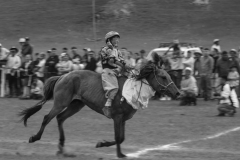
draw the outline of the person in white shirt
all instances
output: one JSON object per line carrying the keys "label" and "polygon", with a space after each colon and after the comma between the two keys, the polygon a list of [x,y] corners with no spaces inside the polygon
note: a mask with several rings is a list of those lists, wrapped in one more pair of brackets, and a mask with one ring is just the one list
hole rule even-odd
{"label": "person in white shirt", "polygon": [[16,47],[12,47],[10,50],[10,54],[6,57],[7,61],[6,68],[6,76],[9,86],[9,94],[8,98],[16,97],[20,95],[20,90],[18,82],[19,82],[18,79],[20,75],[18,75],[18,69],[19,69],[21,65],[21,61],[20,57],[16,55],[18,53],[18,49]]}
{"label": "person in white shirt", "polygon": [[58,74],[61,75],[68,73],[71,71],[72,71],[72,61],[69,60],[69,56],[65,53],[62,53],[61,56],[61,60],[56,66],[56,67],[58,70]]}
{"label": "person in white shirt", "polygon": [[46,59],[45,58],[45,54],[43,51],[41,54],[40,52],[39,58],[39,62],[37,66],[36,65],[37,70],[36,74],[39,79],[44,83],[44,74]]}
{"label": "person in white shirt", "polygon": [[227,76],[223,77],[221,77],[221,83],[222,87],[221,96],[215,98],[219,100],[219,103],[218,108],[219,114],[216,116],[226,116],[224,115],[233,116],[236,112],[236,108],[239,108],[239,102],[237,96],[237,95],[234,89],[231,89],[231,88],[227,81],[229,81],[228,80]]}
{"label": "person in white shirt", "polygon": [[221,53],[221,48],[219,42],[221,41],[218,39],[214,39],[213,42],[213,44],[211,48],[211,50],[213,53],[215,48],[218,52],[219,53]]}
{"label": "person in white shirt", "polygon": [[5,60],[8,54],[10,53],[9,50],[3,47],[1,43],[0,45],[0,60]]}
{"label": "person in white shirt", "polygon": [[197,85],[196,80],[192,75],[192,69],[190,67],[186,67],[188,68],[185,68],[185,76],[183,80],[181,82],[181,89],[182,93],[180,97],[181,101],[180,102],[180,106],[187,105],[188,103],[188,105],[193,102],[195,106],[196,104],[196,97],[198,93],[198,89]]}
{"label": "person in white shirt", "polygon": [[192,53],[193,52],[189,51],[188,50],[187,55],[183,60],[184,70],[186,67],[190,67],[192,70],[193,72],[194,68],[194,59],[192,55]]}

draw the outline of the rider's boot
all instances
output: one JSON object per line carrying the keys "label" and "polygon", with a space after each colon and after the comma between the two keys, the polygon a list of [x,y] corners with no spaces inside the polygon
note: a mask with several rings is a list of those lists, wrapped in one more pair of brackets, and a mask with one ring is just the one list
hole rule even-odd
{"label": "rider's boot", "polygon": [[112,104],[112,99],[107,99],[106,104],[105,102],[105,107],[102,109],[104,114],[107,118],[111,119],[112,113],[112,106],[111,108]]}

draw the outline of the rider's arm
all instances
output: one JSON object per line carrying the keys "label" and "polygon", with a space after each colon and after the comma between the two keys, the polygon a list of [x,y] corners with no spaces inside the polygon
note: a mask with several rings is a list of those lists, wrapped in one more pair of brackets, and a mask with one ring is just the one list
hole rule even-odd
{"label": "rider's arm", "polygon": [[122,67],[125,65],[121,63],[122,62],[117,61],[113,58],[111,58],[108,60],[108,64],[115,67],[119,66]]}

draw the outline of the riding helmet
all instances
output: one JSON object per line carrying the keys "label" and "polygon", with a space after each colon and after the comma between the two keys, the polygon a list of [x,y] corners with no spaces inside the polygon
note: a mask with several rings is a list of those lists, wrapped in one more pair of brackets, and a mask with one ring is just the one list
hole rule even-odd
{"label": "riding helmet", "polygon": [[107,33],[105,37],[105,42],[107,42],[107,40],[115,36],[118,36],[120,39],[120,37],[119,33],[114,31],[111,31]]}

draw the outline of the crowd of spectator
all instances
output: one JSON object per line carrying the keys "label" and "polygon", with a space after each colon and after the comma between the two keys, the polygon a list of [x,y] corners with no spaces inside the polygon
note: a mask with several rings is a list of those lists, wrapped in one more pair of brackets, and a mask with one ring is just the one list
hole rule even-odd
{"label": "crowd of spectator", "polygon": [[[20,48],[12,47],[9,49],[4,48],[0,43],[0,64],[2,68],[5,68],[6,82],[6,97],[18,97],[21,99],[38,99],[42,98],[43,89],[43,85],[46,80],[51,77],[65,74],[77,70],[90,70],[100,73],[102,72],[100,54],[89,48],[84,48],[80,50],[76,47],[71,47],[70,51],[66,47],[59,51],[55,48],[39,53],[34,53],[33,47],[30,43],[30,39],[27,37],[19,40]],[[215,39],[211,48],[200,47],[201,51],[193,52],[189,51],[185,57],[182,53],[178,42],[174,42],[172,55],[170,56],[166,54],[162,57],[162,66],[170,75],[173,81],[179,89],[181,89],[183,94],[189,97],[193,96],[198,97],[202,97],[206,101],[213,99],[216,94],[220,94],[222,89],[221,82],[221,78],[227,78],[230,85],[236,92],[239,98],[240,94],[239,82],[240,66],[239,51],[232,49],[229,52],[221,50],[219,39]],[[147,61],[145,50],[142,50],[138,53],[133,53],[126,48],[120,48],[121,52],[127,64],[138,69],[144,61]],[[161,97],[155,96],[155,98],[162,100],[171,100],[171,98],[163,94]],[[182,101],[180,104],[185,105]]]}

